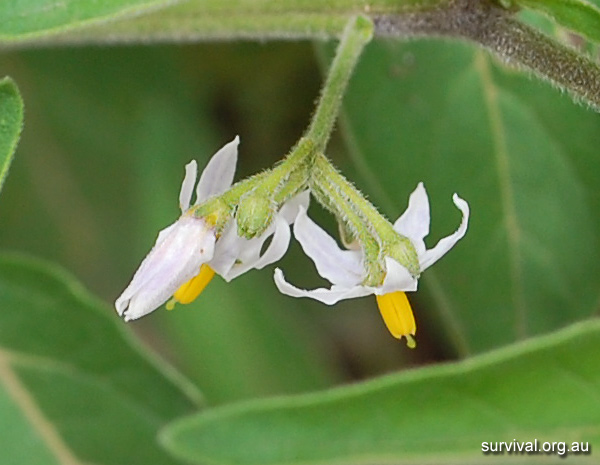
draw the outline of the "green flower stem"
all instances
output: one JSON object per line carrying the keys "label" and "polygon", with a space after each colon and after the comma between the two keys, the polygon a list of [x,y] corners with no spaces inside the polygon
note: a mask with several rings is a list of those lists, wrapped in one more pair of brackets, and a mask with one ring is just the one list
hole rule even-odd
{"label": "green flower stem", "polygon": [[315,161],[314,169],[314,173],[319,173],[319,178],[329,180],[350,204],[355,205],[365,219],[379,235],[383,241],[388,241],[394,238],[397,234],[393,229],[392,225],[362,194],[359,190],[338,171],[324,155],[319,155]]}
{"label": "green flower stem", "polygon": [[300,192],[307,188],[309,176],[309,166],[303,164],[290,173],[283,183],[279,187],[273,198],[276,205],[280,206]]}
{"label": "green flower stem", "polygon": [[227,191],[219,198],[226,202],[226,203],[230,205],[236,205],[241,197],[243,195],[253,189],[262,182],[270,174],[270,170],[268,170],[257,174],[236,183]]}
{"label": "green flower stem", "polygon": [[361,53],[364,47],[371,39],[373,32],[373,23],[366,17],[359,16],[350,20],[345,29],[330,69],[318,103],[310,125],[305,136],[313,141],[318,152],[324,151],[334,126],[349,79]]}
{"label": "green flower stem", "polygon": [[333,180],[318,169],[313,171],[311,179],[311,190],[313,194],[322,205],[331,211],[339,219],[352,230],[352,234],[356,237],[362,246],[365,257],[365,267],[367,274],[364,284],[370,286],[376,286],[381,285],[385,277],[386,272],[381,259],[381,249],[376,237],[372,233],[362,217],[355,211],[354,207],[340,190]]}
{"label": "green flower stem", "polygon": [[289,155],[278,165],[274,167],[271,171],[258,186],[254,189],[254,193],[268,197],[276,200],[278,206],[307,186],[308,173],[314,156],[314,143],[309,139],[305,138],[301,138],[297,145],[293,148]]}
{"label": "green flower stem", "polygon": [[[338,219],[357,230],[353,232],[365,250],[366,258],[368,263],[367,247],[369,243],[365,241],[365,237],[378,237],[381,244],[381,249],[383,253],[395,259],[409,270],[413,276],[418,276],[420,272],[418,256],[410,240],[395,231],[392,224],[364,197],[360,191],[337,170],[325,156],[321,154],[316,157],[312,173],[313,186],[324,190],[332,196],[328,204],[321,202],[328,208],[338,215]],[[361,219],[357,222],[347,216],[345,209],[350,209]],[[337,203],[343,204],[344,211],[336,212]]]}

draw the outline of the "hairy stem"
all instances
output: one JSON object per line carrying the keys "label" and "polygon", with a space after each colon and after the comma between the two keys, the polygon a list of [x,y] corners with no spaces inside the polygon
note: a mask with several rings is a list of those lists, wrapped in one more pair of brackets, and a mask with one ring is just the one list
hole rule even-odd
{"label": "hairy stem", "polygon": [[307,132],[306,137],[314,142],[316,151],[324,151],[338,115],[343,96],[346,90],[348,82],[364,46],[370,41],[373,31],[373,24],[369,19],[359,16],[349,21],[345,29],[331,66],[314,114]]}

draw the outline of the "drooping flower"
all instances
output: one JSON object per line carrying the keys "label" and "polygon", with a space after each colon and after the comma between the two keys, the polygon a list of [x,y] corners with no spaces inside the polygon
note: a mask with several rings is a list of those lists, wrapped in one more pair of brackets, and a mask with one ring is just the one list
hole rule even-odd
{"label": "drooping flower", "polygon": [[[172,308],[176,302],[189,303],[197,297],[211,280],[216,271],[228,281],[253,268],[261,268],[281,258],[287,249],[290,238],[289,226],[297,215],[299,208],[308,206],[308,193],[302,193],[283,205],[270,226],[262,235],[250,240],[237,236],[234,221],[230,220],[220,236],[215,227],[215,219],[210,215],[203,217],[196,216],[193,207],[201,204],[209,198],[223,194],[231,185],[234,177],[239,139],[237,136],[233,141],[227,144],[213,156],[202,173],[196,187],[196,200],[192,206],[191,199],[197,177],[197,162],[193,161],[186,165],[184,180],[181,187],[179,202],[182,215],[176,222],[160,232],[153,248],[143,261],[130,283],[115,303],[116,311],[127,321],[139,318],[151,312],[169,300],[166,308]],[[272,241],[261,255],[263,243],[273,235]]]}
{"label": "drooping flower", "polygon": [[[413,314],[405,292],[417,290],[418,277],[414,276],[401,264],[389,256],[384,257],[386,273],[383,283],[376,287],[363,285],[365,278],[364,255],[361,250],[342,250],[333,238],[310,219],[305,210],[301,209],[294,225],[294,234],[305,252],[313,261],[320,275],[332,283],[331,288],[321,288],[310,290],[299,289],[286,281],[280,268],[275,270],[274,280],[280,292],[293,297],[310,297],[331,306],[341,300],[375,294],[380,311],[386,325],[394,337],[399,338],[406,336],[409,346],[414,346],[414,336],[416,327]],[[429,232],[430,214],[428,197],[424,185],[420,183],[410,197],[408,208],[394,224],[394,231],[409,239],[417,252],[421,273],[436,262],[452,248],[466,233],[469,215],[468,203],[455,194],[452,200],[462,213],[463,217],[460,226],[453,234],[440,240],[434,248],[427,250],[424,241]]]}

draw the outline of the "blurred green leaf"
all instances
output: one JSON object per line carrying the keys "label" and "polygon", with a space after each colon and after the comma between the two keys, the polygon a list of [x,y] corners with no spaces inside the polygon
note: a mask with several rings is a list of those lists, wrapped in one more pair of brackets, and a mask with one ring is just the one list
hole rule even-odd
{"label": "blurred green leaf", "polygon": [[431,245],[458,227],[460,216],[450,199],[455,191],[470,203],[472,216],[466,237],[440,263],[425,272],[416,299],[425,304],[417,315],[418,323],[438,325],[438,334],[449,340],[458,354],[474,353],[557,328],[595,313],[599,299],[598,283],[600,276],[598,239],[600,232],[598,185],[591,175],[600,169],[597,148],[600,144],[598,115],[575,106],[549,88],[496,65],[480,51],[457,44],[426,41],[409,44],[378,42],[367,48],[346,99],[345,135],[354,165],[346,168],[393,220],[406,208],[408,195],[421,180],[429,191],[432,211]]}
{"label": "blurred green leaf", "polygon": [[75,0],[17,0],[0,2],[0,39],[9,40],[17,37],[47,34],[87,24],[95,24],[119,18],[134,16],[173,4],[178,0],[107,0],[90,2]]}
{"label": "blurred green leaf", "polygon": [[23,123],[23,103],[16,85],[10,78],[6,77],[0,80],[0,192],[6,177],[16,148]]}
{"label": "blurred green leaf", "polygon": [[600,42],[600,9],[587,1],[583,0],[510,0],[510,3],[544,13],[555,20],[559,24],[587,38],[596,42]]}
{"label": "blurred green leaf", "polygon": [[171,464],[178,463],[165,455],[155,442],[156,431],[170,420],[198,407],[199,395],[192,386],[167,366],[148,356],[143,349],[128,336],[121,321],[114,317],[110,310],[93,299],[70,277],[59,270],[44,263],[14,256],[0,256],[0,402],[8,405],[0,421],[13,423],[23,434],[15,444],[9,444],[3,434],[3,463],[48,463],[44,457],[52,455],[57,463],[74,463],[78,461],[103,464]]}
{"label": "blurred green leaf", "polygon": [[267,271],[264,277],[253,274],[241,277],[229,284],[217,277],[194,304],[187,306],[178,306],[173,312],[161,318],[163,325],[174,340],[173,344],[192,365],[194,379],[211,402],[218,403],[284,393],[298,393],[329,386],[336,377],[333,373],[328,373],[323,360],[327,358],[326,346],[309,333],[310,325],[299,318],[303,310],[301,302],[290,302],[278,293],[270,279],[272,274]]}
{"label": "blurred green leaf", "polygon": [[[32,465],[60,465],[59,459],[45,442],[36,429],[36,425],[29,421],[25,413],[15,402],[9,390],[20,390],[20,385],[14,383],[15,375],[5,363],[0,362],[0,412],[0,428],[2,432],[2,453],[4,465],[19,465],[23,464]],[[7,389],[9,383],[13,384]]]}
{"label": "blurred green leaf", "polygon": [[[493,458],[492,463],[522,463],[526,459],[541,459],[545,463],[562,463],[559,456],[504,454],[498,457],[486,457],[482,452],[482,443],[488,441],[557,441],[597,443],[600,439],[598,420],[600,413],[600,361],[596,355],[600,343],[600,322],[591,320],[551,335],[532,340],[458,363],[424,368],[322,393],[233,405],[175,421],[164,430],[161,441],[174,455],[195,463],[252,465],[368,463],[437,464],[483,463]],[[568,457],[575,463],[595,463],[596,459],[588,454]]]}

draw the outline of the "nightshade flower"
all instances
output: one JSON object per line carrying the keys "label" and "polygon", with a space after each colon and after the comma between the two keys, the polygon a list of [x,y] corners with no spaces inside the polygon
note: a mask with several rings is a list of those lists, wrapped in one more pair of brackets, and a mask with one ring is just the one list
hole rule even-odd
{"label": "nightshade flower", "polygon": [[[320,275],[332,283],[331,288],[320,288],[312,290],[299,289],[286,281],[280,268],[275,270],[274,280],[280,292],[293,297],[310,297],[331,306],[341,300],[375,294],[379,308],[385,323],[392,335],[397,338],[405,336],[410,347],[414,347],[415,343],[413,337],[416,331],[416,326],[413,314],[405,292],[417,290],[418,276],[412,276],[406,268],[389,256],[385,256],[386,275],[382,285],[375,287],[363,285],[365,278],[364,255],[361,250],[341,250],[335,240],[309,218],[305,210],[301,209],[294,225],[294,234],[305,252],[313,261]],[[427,250],[424,241],[429,232],[430,214],[428,197],[423,184],[419,183],[415,191],[411,194],[407,211],[394,223],[394,231],[410,239],[417,253],[421,272],[431,266],[445,254],[465,235],[468,223],[469,210],[468,203],[455,194],[452,199],[464,216],[457,231],[449,236],[440,240],[434,248]]]}
{"label": "nightshade flower", "polygon": [[[196,187],[196,201],[190,206],[192,194],[197,177],[197,162],[193,161],[186,165],[184,180],[181,187],[179,201],[182,215],[175,223],[159,232],[155,245],[143,261],[130,283],[115,303],[116,311],[127,321],[139,318],[151,312],[168,301],[167,308],[173,308],[176,302],[189,303],[196,299],[217,272],[228,281],[253,268],[261,268],[281,258],[287,249],[290,238],[289,226],[297,215],[299,208],[308,208],[308,192],[301,193],[282,206],[268,229],[258,237],[249,240],[237,236],[234,220],[229,220],[220,237],[215,227],[216,219],[213,215],[197,218],[192,207],[202,204],[209,198],[223,194],[231,185],[234,177],[239,139],[237,136],[233,141],[227,144],[213,156],[202,173]],[[261,255],[262,246],[270,236],[274,236],[267,248]]]}

